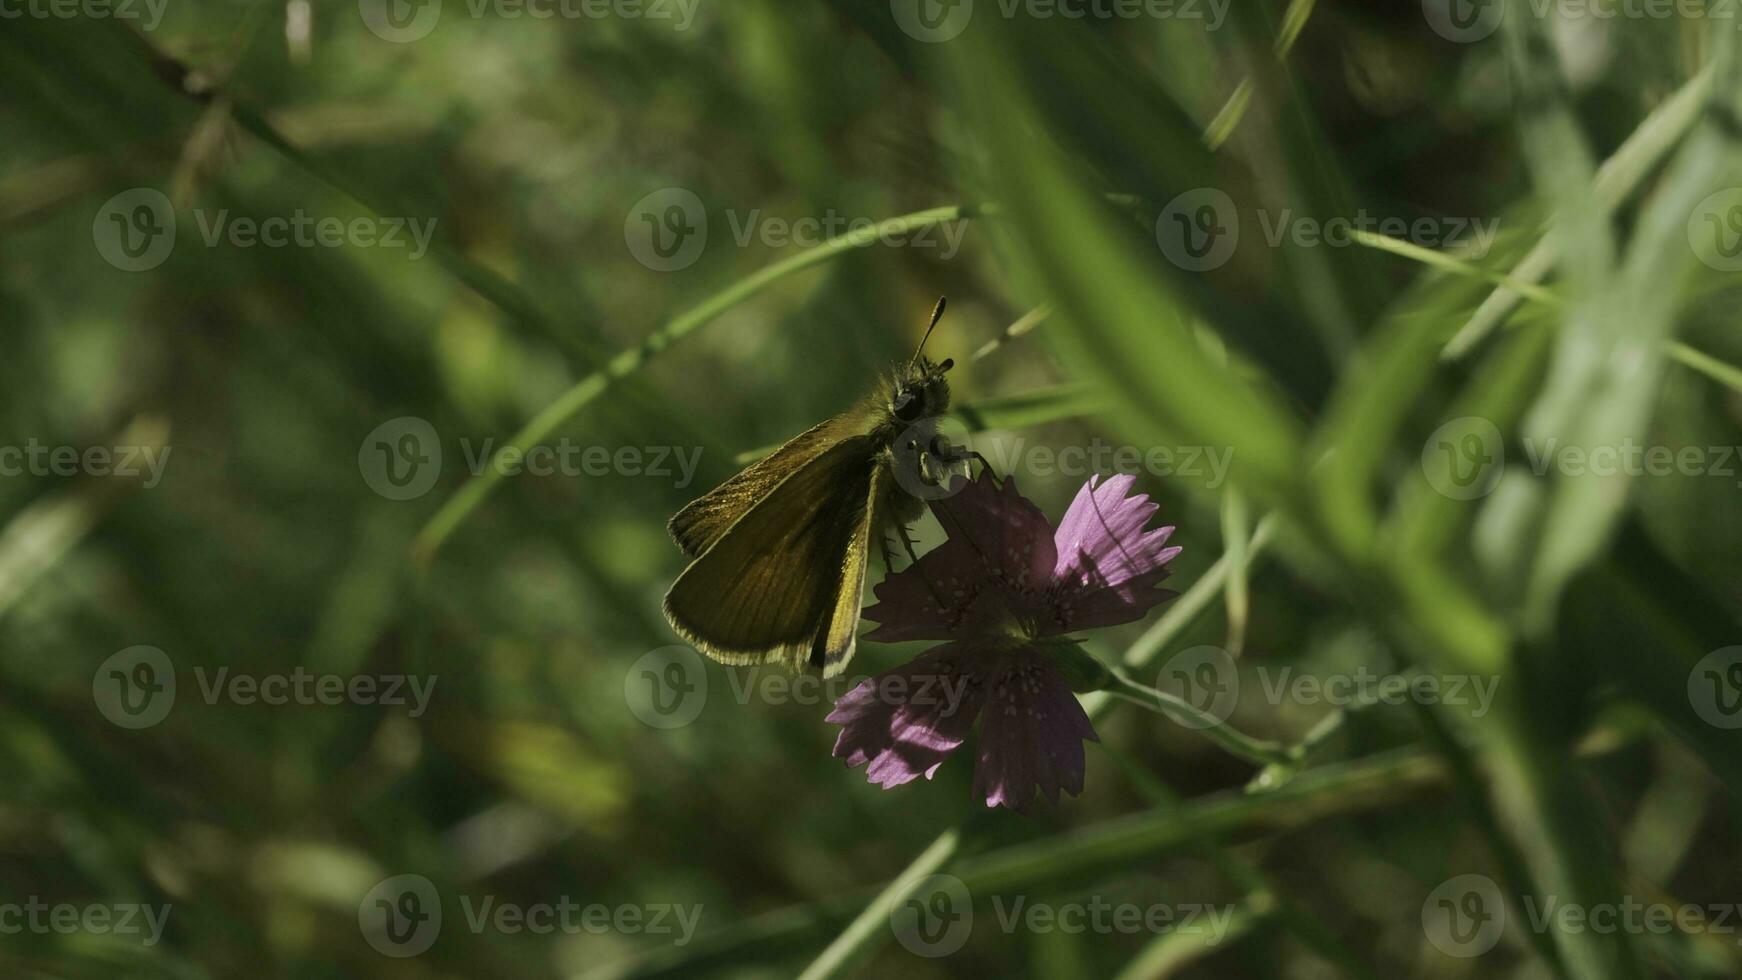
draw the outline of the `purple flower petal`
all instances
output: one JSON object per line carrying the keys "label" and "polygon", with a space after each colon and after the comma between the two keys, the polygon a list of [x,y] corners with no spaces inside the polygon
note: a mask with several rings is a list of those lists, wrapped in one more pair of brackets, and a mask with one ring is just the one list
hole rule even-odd
{"label": "purple flower petal", "polygon": [[1104,481],[1094,477],[1082,487],[1055,533],[1058,608],[1054,632],[1114,625],[1141,618],[1151,607],[1177,593],[1154,588],[1169,573],[1165,567],[1182,549],[1165,545],[1175,528],[1169,525],[1146,531],[1142,530],[1159,508],[1145,495],[1126,496],[1136,478],[1122,473]]}
{"label": "purple flower petal", "polygon": [[1019,494],[1012,478],[996,484],[985,471],[974,482],[957,478],[950,496],[933,503],[931,508],[949,537],[909,567],[888,576],[873,590],[880,603],[864,611],[864,617],[880,624],[866,639],[882,642],[952,638],[998,632],[1013,619],[1032,616],[1051,582],[1055,556],[1051,526],[1036,504]]}
{"label": "purple flower petal", "polygon": [[861,683],[837,701],[826,721],[843,726],[832,754],[845,759],[850,768],[866,765],[868,781],[888,789],[924,775],[929,780],[948,755],[963,744],[979,711],[988,685],[971,668],[977,659],[949,643]]}
{"label": "purple flower petal", "polygon": [[1057,670],[1036,651],[1026,650],[998,656],[1003,665],[991,682],[984,709],[974,787],[974,795],[984,797],[988,807],[1004,806],[1024,812],[1038,791],[1056,805],[1061,789],[1074,796],[1082,792],[1085,766],[1083,741],[1099,740],[1083,708]]}

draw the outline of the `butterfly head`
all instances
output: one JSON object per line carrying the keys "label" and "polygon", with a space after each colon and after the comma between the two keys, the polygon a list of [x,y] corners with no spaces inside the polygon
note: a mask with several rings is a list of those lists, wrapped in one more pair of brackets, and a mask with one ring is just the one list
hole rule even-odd
{"label": "butterfly head", "polygon": [[943,414],[949,407],[950,394],[946,374],[954,364],[949,358],[937,364],[923,357],[898,375],[891,388],[887,409],[897,422],[907,424]]}

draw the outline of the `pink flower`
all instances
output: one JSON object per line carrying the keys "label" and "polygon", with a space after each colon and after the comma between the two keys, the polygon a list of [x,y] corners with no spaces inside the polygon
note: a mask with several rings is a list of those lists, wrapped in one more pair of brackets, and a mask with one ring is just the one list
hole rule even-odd
{"label": "pink flower", "polygon": [[1083,742],[1097,736],[1066,681],[1038,642],[1073,630],[1135,621],[1175,593],[1157,588],[1179,548],[1165,546],[1173,526],[1143,530],[1158,509],[1145,495],[1126,496],[1135,478],[1125,475],[1085,483],[1056,530],[1009,479],[999,484],[984,472],[972,483],[959,478],[951,496],[932,505],[949,538],[911,566],[887,577],[875,590],[879,603],[864,614],[880,624],[866,639],[951,641],[858,686],[839,700],[827,720],[843,727],[833,752],[853,767],[866,764],[869,781],[888,788],[934,774],[945,758],[965,742],[976,716],[982,719],[974,791],[991,805],[1023,810],[1038,791],[1056,804],[1060,790],[1081,793],[1084,770]]}

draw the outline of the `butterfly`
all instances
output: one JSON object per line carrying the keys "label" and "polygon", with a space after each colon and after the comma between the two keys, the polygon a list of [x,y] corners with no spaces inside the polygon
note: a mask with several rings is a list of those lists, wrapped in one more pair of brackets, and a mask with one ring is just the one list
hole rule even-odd
{"label": "butterfly", "polygon": [[808,666],[830,678],[842,672],[854,651],[869,550],[874,536],[888,560],[887,532],[893,529],[907,542],[906,526],[922,514],[924,488],[935,485],[931,468],[960,462],[937,433],[937,424],[949,407],[948,359],[938,364],[920,355],[946,304],[940,298],[914,357],[893,371],[849,410],[813,426],[676,513],[667,528],[680,549],[693,559],[664,596],[664,613],[674,631],[703,653],[729,666],[772,664],[799,671]]}

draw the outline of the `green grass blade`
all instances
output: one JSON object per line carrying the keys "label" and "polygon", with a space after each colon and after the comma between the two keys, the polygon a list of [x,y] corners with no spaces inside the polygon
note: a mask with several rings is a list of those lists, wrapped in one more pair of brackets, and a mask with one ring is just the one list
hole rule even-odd
{"label": "green grass blade", "polygon": [[[634,374],[653,357],[738,304],[783,279],[853,250],[921,228],[970,216],[972,209],[954,204],[911,213],[848,232],[801,253],[772,264],[728,286],[656,329],[639,345],[620,352],[599,369],[587,375],[530,420],[495,453],[492,464],[506,453],[521,453],[550,436],[554,431],[614,384]],[[427,565],[454,530],[481,504],[503,479],[504,467],[488,464],[482,473],[470,480],[448,499],[419,532],[411,545],[415,563]]]}

